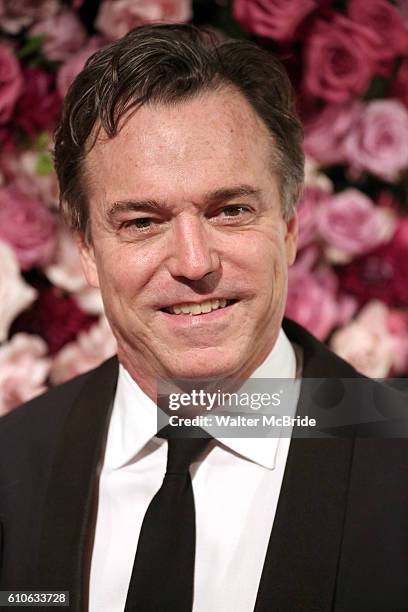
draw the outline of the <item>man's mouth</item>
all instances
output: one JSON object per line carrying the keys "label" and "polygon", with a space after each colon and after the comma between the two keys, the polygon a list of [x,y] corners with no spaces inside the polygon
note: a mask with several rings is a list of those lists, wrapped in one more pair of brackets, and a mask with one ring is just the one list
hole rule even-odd
{"label": "man's mouth", "polygon": [[228,299],[221,298],[217,299],[206,300],[200,303],[183,303],[177,304],[161,309],[164,312],[174,315],[190,315],[194,316],[203,314],[207,314],[215,310],[216,310],[225,308],[238,301],[233,299]]}

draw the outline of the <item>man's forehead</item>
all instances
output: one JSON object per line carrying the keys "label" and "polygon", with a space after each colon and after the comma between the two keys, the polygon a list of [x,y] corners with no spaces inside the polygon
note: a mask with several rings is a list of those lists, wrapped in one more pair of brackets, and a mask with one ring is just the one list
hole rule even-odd
{"label": "man's forehead", "polygon": [[185,142],[185,146],[210,143],[216,129],[218,145],[227,145],[238,139],[249,147],[260,138],[270,142],[271,136],[266,126],[243,95],[235,87],[225,86],[216,90],[202,92],[186,100],[177,100],[169,104],[157,103],[148,103],[123,115],[119,122],[117,135],[110,137],[100,128],[94,145],[88,156],[89,160],[106,155],[110,155],[115,151],[123,154],[123,144],[130,140],[140,145],[144,156],[155,155],[161,150],[166,151],[175,143],[177,152],[181,153],[180,146]]}
{"label": "man's forehead", "polygon": [[245,183],[260,188],[255,178],[270,172],[273,158],[273,145],[267,128],[243,96],[235,90],[225,89],[202,94],[189,100],[172,105],[154,104],[145,105],[125,119],[117,136],[109,139],[102,131],[98,138],[85,163],[88,187],[99,198],[110,202],[134,195],[162,199],[185,196],[187,201],[202,199],[202,195],[207,191]]}

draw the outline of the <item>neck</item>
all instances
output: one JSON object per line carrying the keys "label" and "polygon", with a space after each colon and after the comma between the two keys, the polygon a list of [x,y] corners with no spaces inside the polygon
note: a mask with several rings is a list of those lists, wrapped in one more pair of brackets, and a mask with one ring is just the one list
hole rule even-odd
{"label": "neck", "polygon": [[[146,359],[141,359],[124,348],[119,346],[118,351],[118,358],[120,362],[140,388],[152,401],[157,402],[158,384],[160,380],[166,380],[173,379],[174,375],[170,372],[160,372],[149,365]],[[198,379],[190,379],[193,380],[209,380],[209,388],[213,385],[221,386],[226,390],[230,387],[249,379],[252,375],[265,361],[275,346],[279,335],[279,329],[260,353],[256,353],[237,370],[206,378],[204,375]],[[180,388],[175,385],[172,391],[185,391],[189,386],[187,383],[186,389]]]}

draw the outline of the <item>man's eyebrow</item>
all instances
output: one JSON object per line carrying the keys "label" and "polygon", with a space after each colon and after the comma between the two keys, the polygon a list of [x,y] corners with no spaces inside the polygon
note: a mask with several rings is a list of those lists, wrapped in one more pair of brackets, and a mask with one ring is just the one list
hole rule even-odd
{"label": "man's eyebrow", "polygon": [[164,208],[164,204],[159,202],[155,200],[143,200],[139,201],[127,200],[125,201],[119,201],[112,203],[109,207],[107,211],[107,215],[109,219],[113,219],[122,213],[125,213],[131,211],[135,212],[136,211],[156,210]]}
{"label": "man's eyebrow", "polygon": [[[260,190],[245,184],[219,189],[205,193],[203,200],[206,205],[216,204],[230,200],[237,197],[241,197],[254,196],[259,199],[261,194]],[[109,219],[113,219],[122,213],[142,211],[155,211],[167,208],[166,203],[151,199],[137,201],[135,200],[118,201],[111,204],[106,212]]]}
{"label": "man's eyebrow", "polygon": [[230,200],[237,197],[241,197],[254,196],[258,199],[260,199],[261,194],[260,190],[250,186],[250,185],[243,184],[227,188],[223,188],[215,190],[216,191],[207,192],[204,197],[204,202],[211,204],[216,204],[221,202]]}

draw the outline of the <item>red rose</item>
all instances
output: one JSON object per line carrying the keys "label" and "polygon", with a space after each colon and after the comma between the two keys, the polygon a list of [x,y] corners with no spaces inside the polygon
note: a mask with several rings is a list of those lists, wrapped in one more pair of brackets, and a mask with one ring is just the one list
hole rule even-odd
{"label": "red rose", "polygon": [[0,43],[0,124],[6,123],[10,118],[13,112],[15,104],[21,92],[22,84],[22,78],[20,66],[10,47],[4,43]]}
{"label": "red rose", "polygon": [[406,0],[397,0],[397,2],[396,2],[398,10],[405,25],[408,29],[408,1]]}
{"label": "red rose", "polygon": [[392,86],[391,92],[393,96],[399,98],[406,107],[408,107],[408,59],[405,59],[401,64],[399,68],[395,79]]}
{"label": "red rose", "polygon": [[361,94],[366,88],[372,76],[375,64],[375,58],[374,47],[377,41],[375,34],[368,28],[352,21],[341,15],[336,15],[334,19],[329,23],[322,20],[317,21],[305,46],[305,61],[306,65],[305,88],[311,95],[320,97],[330,102],[340,102],[346,100],[354,94]]}
{"label": "red rose", "polygon": [[403,24],[400,13],[388,0],[350,0],[347,9],[350,18],[357,23],[368,27],[374,34],[376,38],[375,49],[376,54],[379,60],[386,60],[391,59],[398,55],[403,54],[408,51],[408,33]]}
{"label": "red rose", "polygon": [[14,136],[11,130],[6,128],[5,126],[0,126],[0,149],[4,152],[10,153],[14,151],[15,147],[15,143]]}
{"label": "red rose", "polygon": [[389,243],[382,245],[367,255],[357,259],[343,268],[338,269],[341,287],[347,292],[353,294],[362,305],[373,299],[377,299],[391,306],[408,306],[408,218],[404,218],[400,222],[399,226],[392,239]]}
{"label": "red rose", "polygon": [[32,137],[39,130],[52,130],[56,123],[60,113],[62,101],[59,95],[55,88],[55,81],[53,75],[36,68],[29,68],[24,71],[25,88],[22,96],[17,106],[17,115],[16,124],[22,128]]}
{"label": "red rose", "polygon": [[293,38],[295,31],[304,18],[315,8],[317,4],[316,0],[235,0],[233,7],[234,17],[244,28],[258,35],[281,41]]}
{"label": "red rose", "polygon": [[79,307],[74,299],[55,287],[47,287],[39,290],[39,298],[31,308],[20,315],[13,325],[11,330],[13,334],[19,331],[23,331],[39,335],[44,338],[48,345],[51,354],[55,354],[67,343],[75,340],[80,331],[89,329],[91,325],[95,322],[96,318],[86,314]]}

